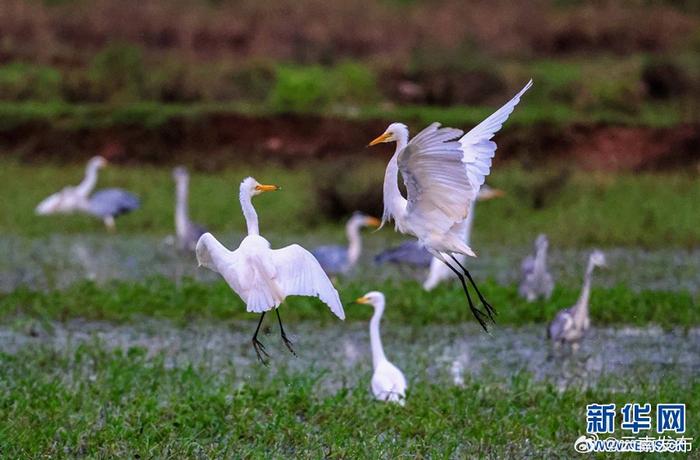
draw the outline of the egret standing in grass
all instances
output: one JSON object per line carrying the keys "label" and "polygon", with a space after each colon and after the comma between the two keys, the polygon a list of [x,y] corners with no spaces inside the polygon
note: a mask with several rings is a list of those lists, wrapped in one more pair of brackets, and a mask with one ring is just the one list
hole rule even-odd
{"label": "egret standing in grass", "polygon": [[590,326],[589,307],[592,274],[595,267],[606,267],[606,261],[604,253],[598,250],[594,250],[590,255],[588,261],[581,292],[578,301],[571,307],[561,310],[547,328],[547,335],[556,345],[568,343],[572,344],[573,350],[577,349],[580,341],[585,335]]}
{"label": "egret standing in grass", "polygon": [[535,251],[534,255],[528,255],[523,261],[521,265],[522,279],[519,288],[519,295],[524,298],[529,302],[532,302],[538,298],[542,298],[548,300],[551,296],[554,286],[553,278],[547,267],[547,260],[548,240],[546,235],[540,234],[535,241]]}
{"label": "egret standing in grass", "polygon": [[102,156],[95,156],[87,163],[85,178],[78,186],[69,186],[43,200],[35,209],[36,215],[47,215],[61,213],[83,212],[102,219],[107,229],[111,231],[115,231],[115,218],[120,215],[128,213],[138,208],[140,204],[138,197],[127,191],[117,188],[102,189],[90,195],[96,185],[99,170],[108,164]]}
{"label": "egret standing in grass", "polygon": [[177,245],[180,250],[194,250],[198,239],[207,231],[204,227],[190,220],[189,215],[188,203],[189,181],[189,175],[185,167],[177,167],[173,169],[173,178],[176,184],[175,223]]}
{"label": "egret standing in grass", "polygon": [[292,343],[285,334],[278,308],[288,295],[316,296],[329,307],[334,314],[343,320],[345,316],[338,294],[328,277],[312,254],[300,246],[295,244],[276,250],[271,249],[269,242],[260,235],[257,214],[252,204],[252,197],[268,191],[279,190],[276,185],[261,185],[250,176],[241,182],[239,198],[246,222],[248,234],[235,251],[230,251],[208,232],[202,235],[196,246],[196,254],[199,265],[219,273],[246,304],[247,311],[262,314],[252,339],[253,346],[260,361],[266,365],[269,355],[257,337],[266,312],[275,308],[280,329],[281,337],[286,347],[294,354]]}
{"label": "egret standing in grass", "polygon": [[364,214],[356,211],[346,223],[346,233],[349,244],[348,246],[331,245],[318,247],[311,251],[328,275],[346,274],[355,266],[362,252],[362,244],[360,232],[361,228],[368,226],[378,227],[381,223],[379,219]]}
{"label": "egret standing in grass", "polygon": [[[511,114],[523,94],[532,85],[531,80],[518,94],[502,107],[466,134],[462,130],[451,128],[441,128],[439,123],[433,123],[410,140],[407,126],[400,123],[392,123],[383,134],[372,141],[370,145],[386,142],[396,142],[396,149],[386,168],[383,188],[384,204],[383,223],[393,218],[397,231],[415,236],[430,253],[448,266],[460,280],[471,311],[483,328],[487,331],[486,320],[493,320],[494,310],[482,295],[468,270],[456,259],[455,255],[476,256],[472,249],[464,242],[462,226],[467,218],[471,204],[477,197],[481,186],[489,172],[497,145],[490,140]],[[469,280],[486,312],[480,310],[473,304],[464,276]],[[399,170],[407,190],[407,199],[402,195],[398,183]]]}
{"label": "egret standing in grass", "polygon": [[374,313],[370,321],[370,341],[372,356],[373,368],[374,370],[371,382],[371,389],[376,399],[384,401],[396,402],[404,406],[407,385],[406,380],[402,372],[386,358],[382,344],[380,333],[380,323],[385,307],[385,298],[382,292],[372,291],[357,299],[355,303],[372,305],[374,309]]}

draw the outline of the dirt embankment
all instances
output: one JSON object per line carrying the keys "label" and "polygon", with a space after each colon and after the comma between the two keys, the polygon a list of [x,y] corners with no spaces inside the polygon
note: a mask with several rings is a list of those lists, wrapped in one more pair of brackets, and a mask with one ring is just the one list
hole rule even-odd
{"label": "dirt embankment", "polygon": [[[36,123],[25,124],[0,135],[0,150],[28,162],[45,159],[62,162],[78,161],[100,152],[105,153],[116,161],[131,163],[164,164],[182,161],[191,162],[204,169],[214,169],[225,163],[244,160],[271,161],[293,164],[303,160],[356,155],[376,155],[377,149],[365,149],[368,142],[385,129],[389,122],[385,120],[360,121],[312,116],[293,116],[253,117],[230,114],[220,114],[201,119],[175,118],[155,128],[127,125],[90,129],[71,129],[58,124]],[[614,170],[642,170],[682,168],[700,163],[700,124],[688,124],[663,128],[599,125],[577,125],[559,126],[544,124],[525,126],[510,124],[496,138],[499,145],[498,160],[518,159],[527,164],[546,162],[570,162],[585,169]]]}

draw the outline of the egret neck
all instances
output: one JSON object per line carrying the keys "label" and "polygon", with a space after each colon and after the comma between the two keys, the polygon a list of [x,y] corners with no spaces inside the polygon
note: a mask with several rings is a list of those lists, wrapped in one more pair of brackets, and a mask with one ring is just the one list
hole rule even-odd
{"label": "egret neck", "polygon": [[379,303],[373,307],[375,310],[370,322],[370,340],[373,363],[373,367],[375,370],[381,361],[386,361],[386,357],[384,353],[379,330],[381,318],[384,310],[384,303]]}
{"label": "egret neck", "polygon": [[592,273],[594,268],[594,264],[592,258],[589,258],[587,268],[584,277],[584,281],[580,296],[576,304],[574,315],[574,321],[576,325],[582,325],[585,319],[588,318],[589,312],[589,303],[591,284]]}
{"label": "egret neck", "polygon": [[99,167],[96,163],[91,161],[87,166],[85,176],[82,182],[76,187],[76,191],[79,195],[83,197],[87,197],[92,191],[96,185],[97,181],[97,176]]}
{"label": "egret neck", "polygon": [[407,201],[402,195],[398,185],[398,174],[399,170],[398,163],[398,156],[408,143],[408,133],[407,129],[403,128],[396,133],[396,149],[386,168],[383,188],[384,208],[382,219],[382,225],[393,216],[397,226],[400,227],[399,221],[406,209]]}
{"label": "egret neck", "polygon": [[176,200],[175,217],[176,233],[181,237],[185,235],[187,227],[187,223],[189,219],[188,214],[188,177],[177,177],[176,184]]}
{"label": "egret neck", "polygon": [[346,232],[349,243],[347,251],[348,263],[349,266],[354,266],[360,256],[362,248],[362,245],[360,233],[361,222],[356,219],[350,219],[346,225]]}
{"label": "egret neck", "polygon": [[241,188],[239,197],[243,214],[245,218],[247,227],[248,235],[259,235],[259,230],[258,217],[256,212],[252,204],[252,197],[250,192],[242,187]]}

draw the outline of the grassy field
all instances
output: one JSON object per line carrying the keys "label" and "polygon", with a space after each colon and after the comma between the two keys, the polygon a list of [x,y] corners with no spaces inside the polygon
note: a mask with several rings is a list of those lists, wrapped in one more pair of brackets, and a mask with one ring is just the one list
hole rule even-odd
{"label": "grassy field", "polygon": [[[178,284],[164,278],[153,278],[139,282],[116,281],[100,286],[88,281],[76,283],[66,290],[44,292],[20,288],[10,293],[0,294],[0,319],[12,322],[14,318],[22,322],[28,319],[44,321],[80,318],[118,322],[132,322],[144,317],[167,319],[183,325],[194,319],[218,321],[232,321],[251,318],[242,302],[222,280],[211,284],[185,280]],[[591,317],[596,324],[625,324],[642,326],[651,323],[667,327],[700,326],[700,310],[695,299],[690,293],[662,291],[634,291],[624,285],[611,288],[593,288]],[[387,319],[414,326],[429,323],[457,323],[473,321],[462,292],[455,284],[446,283],[428,293],[415,281],[395,282],[382,282],[380,288],[391,302],[391,308],[386,311]],[[483,293],[498,310],[497,323],[504,325],[520,325],[532,323],[543,323],[551,319],[558,310],[576,302],[579,291],[558,286],[550,300],[529,304],[519,297],[515,286],[502,286],[492,281],[481,281],[480,286]],[[306,320],[336,321],[319,301],[304,297],[288,299],[284,317],[291,321]],[[337,286],[350,321],[367,317],[363,309],[352,308],[351,302],[368,290],[367,283],[355,281],[341,282]]]}
{"label": "grassy field", "polygon": [[[700,200],[700,183],[695,172],[654,174],[612,174],[579,172],[568,175],[564,169],[554,174],[538,170],[530,171],[511,165],[496,166],[490,177],[489,184],[506,190],[505,198],[478,204],[475,228],[484,244],[529,244],[536,233],[547,232],[553,244],[566,247],[599,246],[693,247],[700,243],[700,216],[693,205]],[[381,183],[386,157],[379,152],[377,159],[354,162],[339,178],[329,162],[289,168],[257,164],[232,166],[215,174],[194,173],[191,182],[191,216],[215,232],[241,232],[244,225],[237,198],[239,182],[246,176],[253,175],[261,182],[281,185],[284,189],[278,193],[264,195],[255,199],[263,233],[302,233],[310,229],[340,233],[342,226],[338,219],[325,214],[318,204],[330,198],[317,186],[321,181],[330,182],[334,197],[344,200],[347,215],[356,210],[379,213],[381,209]],[[4,159],[0,164],[0,233],[45,236],[57,231],[64,233],[104,232],[102,223],[90,217],[77,215],[40,217],[33,214],[33,209],[43,198],[69,184],[76,184],[83,178],[83,166],[27,165]],[[101,173],[99,187],[123,187],[136,193],[142,198],[142,209],[118,220],[117,226],[120,233],[172,234],[174,185],[168,168],[110,166]]]}
{"label": "grassy field", "polygon": [[573,441],[585,431],[585,406],[592,402],[613,402],[620,406],[629,401],[685,402],[689,413],[686,431],[692,437],[699,429],[700,387],[698,381],[681,383],[669,378],[660,385],[619,382],[586,389],[561,390],[519,374],[509,379],[467,379],[463,387],[417,382],[411,387],[407,407],[373,403],[365,387],[342,389],[331,395],[318,395],[315,388],[324,380],[323,372],[265,378],[266,368],[252,374],[243,385],[233,386],[227,381],[236,370],[230,367],[214,373],[191,367],[182,369],[166,367],[162,356],[148,357],[138,346],[125,351],[107,351],[97,346],[83,346],[68,354],[38,348],[12,356],[1,356],[4,363],[0,407],[0,454],[6,458],[51,457],[210,458],[233,457],[258,458],[346,458],[453,457],[520,458],[525,457],[570,458],[573,454]]}

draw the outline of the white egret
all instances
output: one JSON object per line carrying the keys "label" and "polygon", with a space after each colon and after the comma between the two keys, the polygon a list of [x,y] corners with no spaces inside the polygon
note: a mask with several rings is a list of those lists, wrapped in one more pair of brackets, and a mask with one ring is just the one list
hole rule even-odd
{"label": "white egret", "polygon": [[556,344],[571,343],[576,348],[590,326],[589,305],[592,273],[595,267],[606,267],[606,261],[604,253],[598,250],[594,250],[590,255],[588,261],[581,292],[576,304],[569,308],[561,310],[555,317],[548,327],[547,332],[547,336]]}
{"label": "white egret", "polygon": [[349,272],[356,264],[361,254],[362,246],[360,231],[361,227],[370,226],[378,227],[381,223],[379,219],[364,214],[356,211],[346,223],[346,233],[349,244],[348,246],[330,245],[318,247],[310,250],[319,262],[327,274],[341,274]]}
{"label": "white egret", "polygon": [[[372,141],[370,145],[386,142],[396,142],[396,149],[386,168],[383,188],[384,204],[383,223],[393,218],[396,228],[399,232],[413,235],[433,255],[449,267],[459,278],[473,314],[486,331],[486,319],[493,321],[494,310],[480,292],[469,272],[454,256],[458,254],[476,257],[472,249],[464,242],[462,226],[485,178],[490,172],[490,168],[497,145],[490,140],[512,112],[523,94],[532,84],[531,80],[520,92],[501,108],[464,135],[462,130],[451,128],[441,128],[439,123],[433,123],[409,141],[407,125],[392,122],[383,134]],[[485,313],[474,306],[465,281],[465,275],[469,280],[486,311]],[[397,181],[400,170],[407,190],[407,199],[402,195]]]}
{"label": "white egret", "polygon": [[522,280],[519,289],[519,295],[524,298],[530,303],[540,297],[548,300],[551,296],[554,286],[553,278],[547,267],[547,260],[548,240],[546,235],[540,233],[535,241],[535,252],[524,259],[521,265]]}
{"label": "white egret", "polygon": [[262,185],[249,176],[240,185],[239,199],[246,222],[248,234],[241,242],[237,250],[230,251],[209,233],[202,234],[196,246],[196,254],[199,265],[219,273],[226,281],[234,292],[246,303],[247,311],[262,314],[251,342],[261,363],[267,362],[262,355],[269,356],[264,347],[257,337],[266,312],[275,308],[279,324],[281,337],[286,347],[293,353],[292,343],[287,337],[283,328],[278,308],[288,295],[316,296],[329,307],[334,314],[343,320],[345,315],[338,293],[316,259],[307,250],[296,244],[273,250],[268,241],[259,234],[258,216],[252,204],[252,197],[268,191],[279,190],[276,185]]}
{"label": "white egret", "polygon": [[[464,242],[469,245],[472,231],[475,212],[476,201],[484,201],[503,196],[505,193],[501,190],[489,187],[484,183],[478,193],[476,200],[471,201],[467,217],[460,225],[460,230]],[[439,259],[433,257],[431,261],[429,273],[422,287],[429,292],[442,282],[455,276],[453,272]],[[465,265],[466,257],[462,254],[457,254],[455,257],[459,264]]]}
{"label": "white egret", "polygon": [[384,401],[394,402],[404,405],[407,385],[406,380],[402,372],[386,358],[381,341],[380,330],[380,323],[385,307],[385,298],[382,292],[372,291],[357,299],[355,303],[372,305],[374,309],[374,313],[371,319],[369,328],[373,367],[374,370],[371,382],[371,389],[376,399]]}
{"label": "white egret", "polygon": [[179,249],[184,250],[194,250],[198,240],[207,230],[202,226],[190,220],[189,216],[188,201],[189,175],[185,167],[177,167],[173,169],[173,178],[176,184],[175,224],[177,244]]}
{"label": "white egret", "polygon": [[61,213],[83,212],[101,218],[108,230],[113,231],[115,227],[115,218],[120,215],[128,213],[138,208],[140,204],[138,197],[127,191],[117,188],[102,189],[90,195],[97,182],[98,170],[107,165],[107,161],[101,156],[95,156],[87,164],[85,177],[79,185],[65,187],[60,191],[48,197],[38,204],[35,210],[36,215],[47,215]]}

